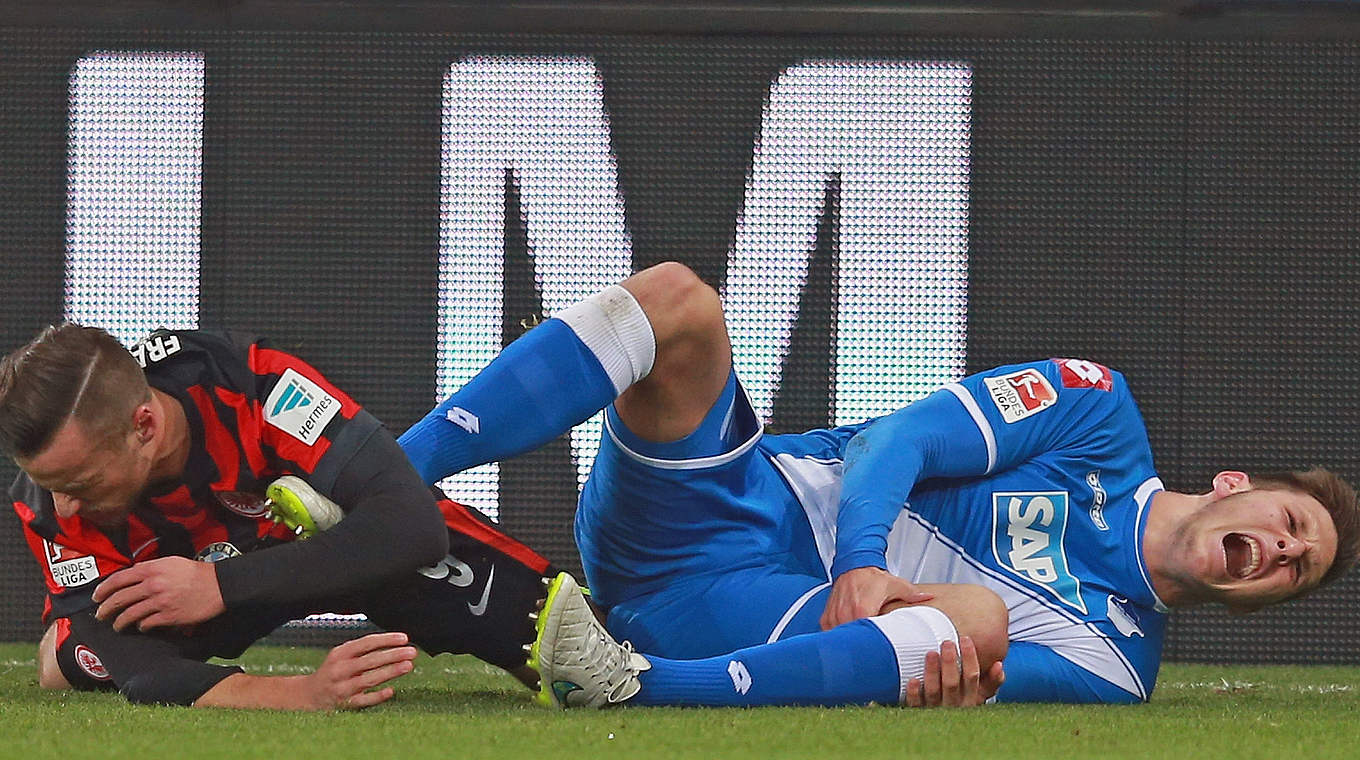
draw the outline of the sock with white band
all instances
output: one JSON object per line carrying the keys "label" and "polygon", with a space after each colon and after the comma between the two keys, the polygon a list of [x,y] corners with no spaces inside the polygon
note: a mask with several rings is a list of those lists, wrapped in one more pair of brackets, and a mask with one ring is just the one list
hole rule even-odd
{"label": "sock with white band", "polygon": [[570,306],[554,316],[567,324],[601,364],[619,393],[649,374],[655,359],[655,338],[650,322],[632,294],[619,285],[611,285],[600,293]]}
{"label": "sock with white band", "polygon": [[468,383],[436,407],[398,439],[400,444],[428,484],[473,466],[508,458],[541,446],[604,408],[624,390],[650,373],[655,356],[655,338],[644,311],[630,293],[616,285],[571,306],[514,341]]}
{"label": "sock with white band", "polygon": [[894,649],[899,677],[899,703],[905,702],[907,685],[910,680],[924,676],[925,657],[930,651],[938,652],[945,641],[953,641],[957,647],[959,640],[955,627],[947,615],[939,610],[928,606],[919,605],[897,609],[891,612],[867,619],[882,632]]}
{"label": "sock with white band", "polygon": [[[630,701],[635,704],[668,705],[747,706],[772,705],[814,705],[831,706],[869,703],[898,704],[902,698],[898,645],[873,619],[850,622],[827,631],[795,636],[772,643],[745,648],[728,655],[698,660],[671,660],[647,656],[652,668],[639,675],[643,689]],[[929,630],[922,639],[936,637]]]}

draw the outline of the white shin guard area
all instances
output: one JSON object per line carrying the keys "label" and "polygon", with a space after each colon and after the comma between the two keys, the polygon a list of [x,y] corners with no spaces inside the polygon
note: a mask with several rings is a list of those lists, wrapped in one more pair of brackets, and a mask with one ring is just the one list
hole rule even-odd
{"label": "white shin guard area", "polygon": [[566,323],[599,360],[619,393],[648,375],[655,359],[655,338],[651,325],[641,307],[631,293],[621,286],[611,285],[600,292],[570,306],[554,316]]}
{"label": "white shin guard area", "polygon": [[899,671],[899,703],[905,702],[907,684],[911,679],[922,677],[924,673],[925,656],[932,651],[938,651],[945,641],[952,641],[958,646],[958,634],[949,617],[939,610],[928,606],[914,606],[901,608],[885,614],[869,618],[869,622],[875,624],[894,647]]}

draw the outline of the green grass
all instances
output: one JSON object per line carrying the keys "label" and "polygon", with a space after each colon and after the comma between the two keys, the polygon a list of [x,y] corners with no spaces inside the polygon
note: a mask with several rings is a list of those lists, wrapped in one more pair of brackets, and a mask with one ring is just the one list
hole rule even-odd
{"label": "green grass", "polygon": [[[1351,758],[1360,756],[1360,668],[1318,667],[1166,665],[1152,703],[1133,707],[1001,705],[966,711],[914,711],[880,707],[837,709],[791,708],[739,709],[628,708],[610,711],[558,713],[534,706],[525,690],[507,676],[470,658],[421,658],[416,671],[401,681],[395,701],[361,713],[307,714],[133,706],[110,694],[44,692],[37,687],[32,644],[0,644],[0,744],[6,758],[110,759],[115,758],[272,758],[529,758],[854,758],[1132,758]],[[256,647],[242,662],[252,672],[299,673],[321,662],[323,650]]]}

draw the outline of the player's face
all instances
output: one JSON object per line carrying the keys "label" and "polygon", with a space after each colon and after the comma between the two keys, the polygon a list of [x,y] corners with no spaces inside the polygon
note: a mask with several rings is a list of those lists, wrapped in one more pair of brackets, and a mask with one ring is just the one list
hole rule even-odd
{"label": "player's face", "polygon": [[70,419],[57,432],[48,446],[32,458],[19,461],[20,466],[36,483],[52,492],[57,515],[66,518],[76,515],[103,528],[115,527],[122,524],[146,491],[150,470],[149,447],[131,430],[110,435],[91,434],[78,420]]}
{"label": "player's face", "polygon": [[1176,549],[1190,585],[1198,587],[1200,597],[1219,601],[1235,611],[1245,612],[1288,599],[1316,587],[1335,559],[1338,538],[1330,515],[1316,499],[1299,491],[1254,489],[1234,492],[1210,502],[1189,519]]}

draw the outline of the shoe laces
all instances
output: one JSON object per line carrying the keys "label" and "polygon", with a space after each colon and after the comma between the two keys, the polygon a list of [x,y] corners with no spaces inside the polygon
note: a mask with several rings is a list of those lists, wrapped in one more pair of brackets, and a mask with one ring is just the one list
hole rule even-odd
{"label": "shoe laces", "polygon": [[[594,662],[598,667],[588,669],[607,696],[609,703],[620,701],[622,692],[641,671],[647,669],[645,665],[646,661],[636,654],[630,641],[615,642],[600,625],[592,621],[586,624],[591,628],[591,635],[587,637],[587,644],[580,656],[582,661]],[[643,660],[641,665],[636,660]]]}

